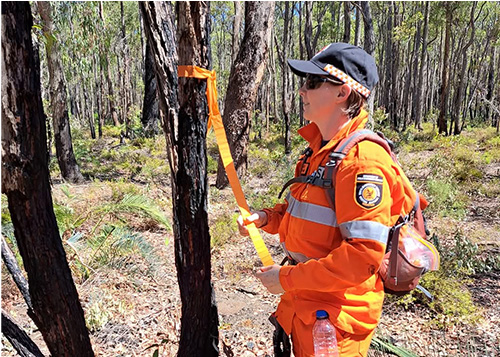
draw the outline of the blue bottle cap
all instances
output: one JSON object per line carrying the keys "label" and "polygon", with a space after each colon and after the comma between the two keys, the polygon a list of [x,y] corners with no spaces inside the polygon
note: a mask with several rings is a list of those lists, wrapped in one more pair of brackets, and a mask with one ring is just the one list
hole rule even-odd
{"label": "blue bottle cap", "polygon": [[329,315],[328,314],[325,310],[317,310],[316,313],[316,318],[319,319],[323,319],[328,318]]}

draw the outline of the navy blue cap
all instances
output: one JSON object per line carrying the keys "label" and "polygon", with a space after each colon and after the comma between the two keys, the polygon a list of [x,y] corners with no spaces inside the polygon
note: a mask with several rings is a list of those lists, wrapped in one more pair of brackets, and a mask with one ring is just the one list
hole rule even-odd
{"label": "navy blue cap", "polygon": [[376,65],[373,57],[359,47],[344,43],[331,43],[315,55],[311,60],[307,61],[288,59],[288,63],[293,73],[299,76],[303,77],[308,74],[333,76],[349,86],[367,98],[379,79]]}
{"label": "navy blue cap", "polygon": [[328,314],[325,310],[317,310],[316,313],[316,318],[319,319],[323,319],[328,318],[329,315]]}

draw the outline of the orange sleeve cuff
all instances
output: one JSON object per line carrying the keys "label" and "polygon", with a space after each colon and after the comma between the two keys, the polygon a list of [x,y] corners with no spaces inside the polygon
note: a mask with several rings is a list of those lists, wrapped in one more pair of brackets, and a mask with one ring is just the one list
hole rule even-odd
{"label": "orange sleeve cuff", "polygon": [[294,288],[290,275],[291,271],[295,268],[292,266],[282,266],[280,270],[279,277],[280,283],[283,289],[286,291],[294,290]]}
{"label": "orange sleeve cuff", "polygon": [[281,222],[282,216],[281,212],[274,210],[276,209],[270,209],[266,208],[261,211],[264,211],[267,215],[267,223],[263,226],[259,228],[270,234],[277,234],[278,232],[279,226]]}

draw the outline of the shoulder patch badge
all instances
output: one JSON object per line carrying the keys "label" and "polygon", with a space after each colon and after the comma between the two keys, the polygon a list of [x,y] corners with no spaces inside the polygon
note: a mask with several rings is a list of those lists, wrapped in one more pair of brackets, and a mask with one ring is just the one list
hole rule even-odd
{"label": "shoulder patch badge", "polygon": [[382,197],[383,181],[383,177],[378,175],[372,174],[368,174],[365,173],[356,175],[356,184],[355,199],[357,204],[366,209],[370,209],[374,208],[380,204]]}

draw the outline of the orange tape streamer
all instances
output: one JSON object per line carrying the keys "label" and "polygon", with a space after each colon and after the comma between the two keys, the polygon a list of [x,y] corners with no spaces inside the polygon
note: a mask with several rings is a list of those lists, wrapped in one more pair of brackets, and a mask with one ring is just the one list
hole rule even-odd
{"label": "orange tape streamer", "polygon": [[[215,71],[211,71],[194,66],[178,66],[178,77],[187,77],[207,80],[207,88],[206,93],[209,110],[208,131],[213,126],[215,133],[217,142],[222,161],[226,171],[227,176],[240,211],[244,221],[250,216],[250,211],[237,175],[229,147],[221,116],[217,102],[216,75]],[[249,233],[258,255],[264,266],[273,265],[274,263],[266,246],[255,224],[252,223],[247,226]]]}

